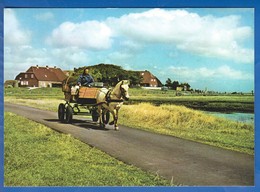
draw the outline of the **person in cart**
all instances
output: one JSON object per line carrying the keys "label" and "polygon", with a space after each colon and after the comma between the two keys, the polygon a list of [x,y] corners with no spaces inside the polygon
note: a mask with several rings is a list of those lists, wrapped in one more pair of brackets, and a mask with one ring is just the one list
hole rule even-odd
{"label": "person in cart", "polygon": [[89,74],[89,69],[87,68],[85,68],[82,74],[82,76],[81,74],[77,81],[77,84],[80,86],[90,86],[92,85],[94,81],[93,77]]}
{"label": "person in cart", "polygon": [[89,74],[89,69],[87,68],[86,67],[83,71],[82,75],[80,75],[77,81],[77,83],[75,87],[74,85],[71,89],[71,93],[73,96],[73,100],[77,100],[79,92],[80,85],[81,86],[85,86],[89,87],[93,85],[94,81],[93,77]]}

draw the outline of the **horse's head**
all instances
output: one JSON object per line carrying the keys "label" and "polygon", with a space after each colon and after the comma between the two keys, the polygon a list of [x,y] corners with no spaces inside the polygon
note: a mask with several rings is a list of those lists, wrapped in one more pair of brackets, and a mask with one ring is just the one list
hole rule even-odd
{"label": "horse's head", "polygon": [[122,96],[124,100],[128,101],[129,99],[129,91],[128,93],[129,85],[129,81],[127,80],[122,80],[120,84],[120,88],[121,96]]}

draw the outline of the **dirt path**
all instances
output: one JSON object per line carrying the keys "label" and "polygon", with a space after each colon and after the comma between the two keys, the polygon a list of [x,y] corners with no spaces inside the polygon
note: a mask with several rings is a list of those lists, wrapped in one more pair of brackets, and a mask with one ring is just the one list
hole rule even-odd
{"label": "dirt path", "polygon": [[57,113],[37,109],[13,104],[4,103],[5,111],[12,112],[45,125],[57,131],[69,134],[82,141],[103,151],[116,158],[129,164],[132,164],[144,170],[156,173],[178,184],[190,186],[250,186],[254,185],[254,156],[231,151],[194,142],[181,139],[175,137],[156,134],[121,126],[119,131],[114,131],[112,127],[108,126],[105,130],[100,129],[97,125],[89,120],[76,119],[72,124],[62,124],[57,119]]}

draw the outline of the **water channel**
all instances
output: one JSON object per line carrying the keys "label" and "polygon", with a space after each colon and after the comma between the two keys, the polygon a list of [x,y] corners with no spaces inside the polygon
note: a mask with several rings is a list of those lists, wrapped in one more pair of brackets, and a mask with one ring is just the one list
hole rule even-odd
{"label": "water channel", "polygon": [[224,118],[235,121],[240,122],[250,123],[254,123],[254,114],[252,113],[228,113],[212,112],[205,112],[208,114],[219,117]]}

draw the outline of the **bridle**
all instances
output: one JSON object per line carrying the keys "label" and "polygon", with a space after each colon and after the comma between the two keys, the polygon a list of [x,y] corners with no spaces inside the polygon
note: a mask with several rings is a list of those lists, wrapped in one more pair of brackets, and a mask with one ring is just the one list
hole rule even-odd
{"label": "bridle", "polygon": [[106,94],[105,99],[106,97],[106,101],[107,103],[114,102],[123,102],[125,99],[126,101],[130,99],[126,97],[126,95],[127,91],[122,87],[123,83],[122,81],[122,84],[120,86],[121,97],[124,99],[111,99],[111,96],[112,90],[109,90]]}
{"label": "bridle", "polygon": [[126,97],[126,93],[127,91],[123,88],[122,87],[123,82],[120,86],[121,95],[123,99],[127,101],[128,100],[130,99]]}

